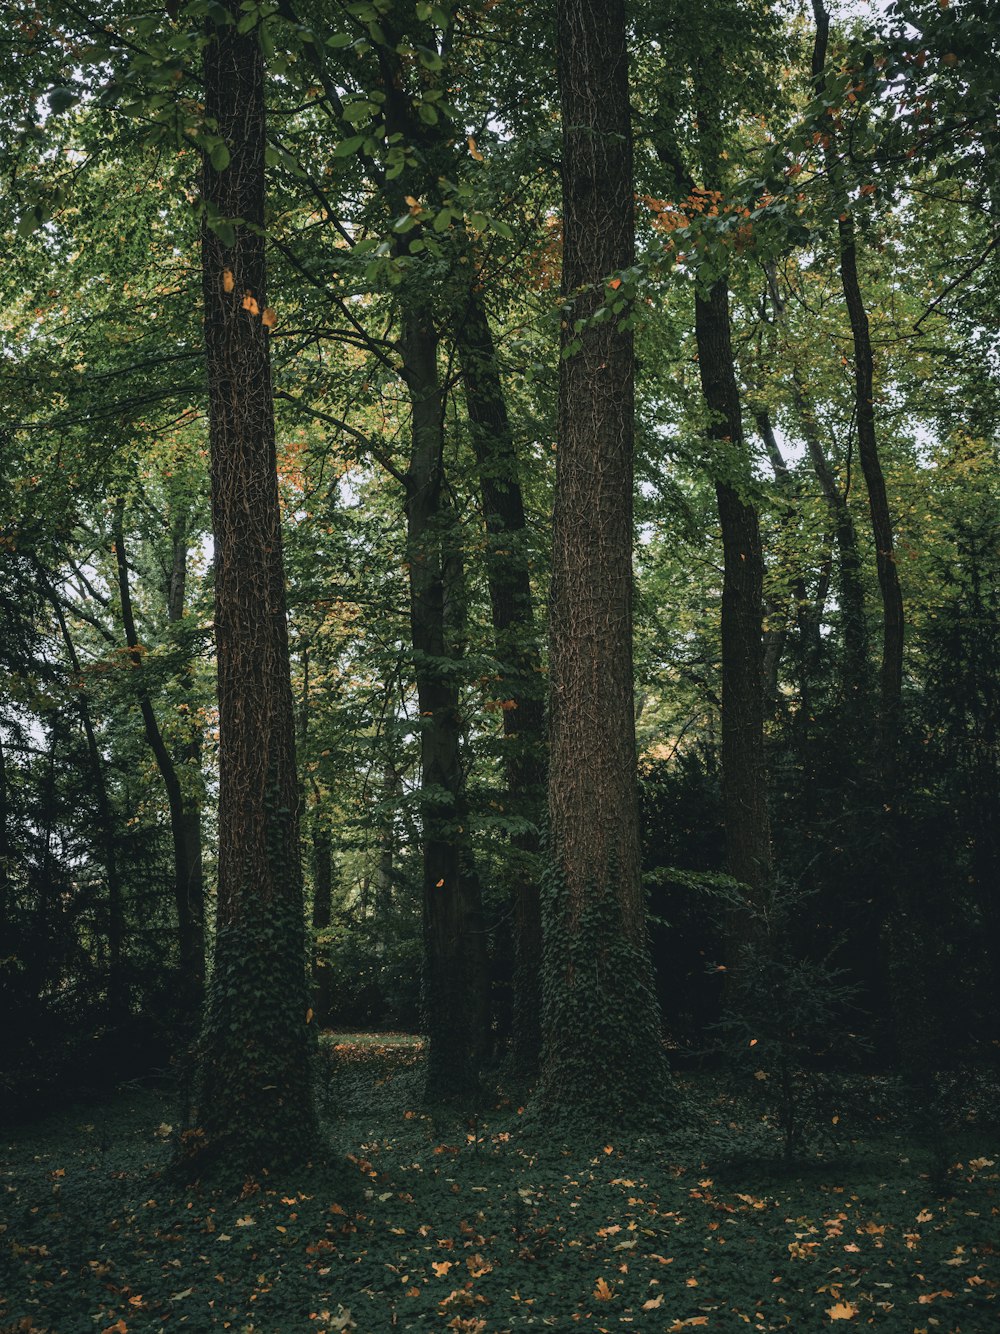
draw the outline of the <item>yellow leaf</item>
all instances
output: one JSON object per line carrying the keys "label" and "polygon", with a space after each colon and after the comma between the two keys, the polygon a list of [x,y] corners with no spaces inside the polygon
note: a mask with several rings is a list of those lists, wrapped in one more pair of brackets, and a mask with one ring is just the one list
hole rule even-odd
{"label": "yellow leaf", "polygon": [[931,1221],[934,1216],[932,1212],[926,1209],[922,1209],[918,1214],[916,1220],[919,1223],[925,1223]]}
{"label": "yellow leaf", "polygon": [[839,1302],[827,1309],[827,1313],[831,1321],[836,1320],[848,1320],[853,1318],[858,1312],[858,1308],[848,1302]]}
{"label": "yellow leaf", "polygon": [[275,310],[271,307],[266,307],[262,315],[262,324],[268,328],[272,328],[276,325],[277,319]]}
{"label": "yellow leaf", "polygon": [[593,1295],[598,1301],[610,1301],[613,1297],[613,1291],[603,1277],[600,1277],[596,1283]]}
{"label": "yellow leaf", "polygon": [[474,160],[481,162],[484,161],[483,155],[478,151],[475,139],[470,136],[467,140],[470,153]]}
{"label": "yellow leaf", "polygon": [[662,1293],[653,1298],[649,1299],[642,1304],[642,1310],[651,1310],[658,1309],[662,1306],[663,1300],[663,1295]]}
{"label": "yellow leaf", "polygon": [[234,289],[234,275],[232,271],[226,268],[223,273],[223,288],[226,293],[231,293]]}
{"label": "yellow leaf", "polygon": [[[314,1012],[312,1008],[308,1008],[306,1014],[306,1019],[305,1021],[307,1025],[310,1023],[314,1016]],[[293,1203],[296,1201],[290,1201]]]}

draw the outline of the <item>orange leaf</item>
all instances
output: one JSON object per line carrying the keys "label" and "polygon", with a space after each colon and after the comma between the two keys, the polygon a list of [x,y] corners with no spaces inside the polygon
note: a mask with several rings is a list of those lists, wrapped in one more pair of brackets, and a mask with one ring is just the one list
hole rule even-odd
{"label": "orange leaf", "polygon": [[223,273],[223,288],[226,293],[231,293],[234,289],[234,276],[232,271],[226,268]]}
{"label": "orange leaf", "polygon": [[272,328],[276,325],[277,319],[275,310],[271,307],[266,307],[262,315],[262,324],[268,328]]}
{"label": "orange leaf", "polygon": [[441,1277],[445,1277],[454,1263],[453,1261],[442,1261],[438,1262],[432,1262],[432,1268],[436,1276]]}
{"label": "orange leaf", "polygon": [[848,1302],[839,1302],[827,1309],[827,1313],[831,1321],[836,1320],[848,1320],[853,1318],[858,1312],[858,1308]]}
{"label": "orange leaf", "polygon": [[481,162],[485,160],[482,153],[478,151],[475,139],[470,136],[467,140],[470,154],[474,160]]}
{"label": "orange leaf", "polygon": [[662,1293],[653,1298],[649,1299],[642,1304],[642,1310],[651,1310],[658,1309],[662,1306],[663,1300],[663,1295]]}
{"label": "orange leaf", "polygon": [[[306,1014],[306,1019],[305,1021],[308,1026],[314,1016],[314,1012],[312,1008],[308,1008]],[[295,1203],[295,1201],[288,1201],[292,1203]]]}
{"label": "orange leaf", "polygon": [[242,308],[246,310],[252,315],[259,315],[259,307],[257,302],[250,292],[246,292],[242,301]]}
{"label": "orange leaf", "polygon": [[593,1295],[598,1301],[610,1301],[613,1297],[613,1291],[603,1277],[600,1277],[596,1283]]}
{"label": "orange leaf", "polygon": [[609,287],[613,290],[617,290],[622,284],[622,280],[619,278],[613,278],[609,283]]}

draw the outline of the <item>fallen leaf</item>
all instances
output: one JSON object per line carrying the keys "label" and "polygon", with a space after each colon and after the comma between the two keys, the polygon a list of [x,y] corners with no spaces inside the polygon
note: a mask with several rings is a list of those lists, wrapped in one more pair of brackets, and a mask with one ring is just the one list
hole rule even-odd
{"label": "fallen leaf", "polygon": [[600,1277],[596,1283],[593,1295],[598,1301],[610,1301],[613,1297],[613,1291],[603,1277]]}
{"label": "fallen leaf", "polygon": [[642,1310],[651,1310],[658,1309],[662,1306],[663,1300],[663,1295],[662,1293],[653,1298],[649,1299],[642,1304]]}
{"label": "fallen leaf", "polygon": [[858,1312],[858,1308],[848,1302],[839,1302],[827,1310],[827,1314],[831,1321],[838,1320],[848,1320],[853,1318]]}
{"label": "fallen leaf", "polygon": [[432,1269],[437,1277],[445,1277],[455,1262],[447,1260],[446,1261],[432,1262]]}

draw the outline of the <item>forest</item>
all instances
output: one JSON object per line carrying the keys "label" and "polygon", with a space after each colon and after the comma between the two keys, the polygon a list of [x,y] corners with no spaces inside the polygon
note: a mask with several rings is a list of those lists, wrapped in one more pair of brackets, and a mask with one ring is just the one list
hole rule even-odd
{"label": "forest", "polygon": [[553,0],[164,0],[0,1],[0,1334],[449,1330],[817,1331],[840,1321],[908,1334],[986,1334],[1000,1315],[1000,12],[995,0]]}

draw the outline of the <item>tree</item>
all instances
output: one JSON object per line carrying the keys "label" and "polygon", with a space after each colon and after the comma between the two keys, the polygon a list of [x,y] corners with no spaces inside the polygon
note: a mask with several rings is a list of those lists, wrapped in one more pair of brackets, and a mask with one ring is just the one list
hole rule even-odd
{"label": "tree", "polygon": [[202,235],[203,290],[209,394],[220,742],[219,855],[215,952],[199,1058],[198,1119],[210,1153],[254,1168],[309,1151],[315,1130],[310,1074],[309,1007],[298,834],[298,800],[270,367],[264,231],[264,62],[258,35],[225,19],[210,22],[204,56],[206,116],[215,121],[224,150],[205,154],[203,164],[206,217]]}
{"label": "tree", "polygon": [[558,445],[550,603],[550,729],[549,796],[551,873],[544,926],[542,1098],[557,1109],[585,1105],[605,1116],[661,1097],[663,1060],[649,966],[638,850],[632,651],[633,433],[633,337],[626,321],[613,314],[616,293],[634,259],[633,175],[624,4],[561,0],[557,8],[563,147],[563,292]]}

